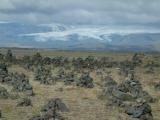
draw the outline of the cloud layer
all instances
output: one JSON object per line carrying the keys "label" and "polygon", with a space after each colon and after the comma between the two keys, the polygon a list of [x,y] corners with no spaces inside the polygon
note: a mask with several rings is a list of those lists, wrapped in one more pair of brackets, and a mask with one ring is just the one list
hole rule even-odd
{"label": "cloud layer", "polygon": [[31,37],[35,39],[33,40],[40,42],[44,42],[52,40],[54,41],[57,40],[63,41],[67,41],[74,38],[76,40],[82,40],[80,41],[87,39],[97,40],[103,42],[109,42],[112,40],[108,37],[113,34],[122,35],[134,34],[147,33],[160,33],[160,30],[158,29],[150,29],[143,27],[135,27],[137,26],[131,28],[130,26],[126,27],[110,26],[85,26],[87,25],[83,26],[82,25],[76,26],[78,25],[74,26],[57,24],[46,24],[41,26],[47,26],[53,29],[51,30],[53,31],[47,32],[36,33],[26,34],[20,34],[19,36]]}
{"label": "cloud layer", "polygon": [[0,3],[0,21],[16,21],[20,22],[39,23],[52,23],[54,22],[66,24],[82,25],[112,25],[110,24],[117,25],[140,25],[145,26],[149,25],[150,26],[159,27],[160,25],[160,13],[159,15],[160,9],[160,0],[1,0]]}

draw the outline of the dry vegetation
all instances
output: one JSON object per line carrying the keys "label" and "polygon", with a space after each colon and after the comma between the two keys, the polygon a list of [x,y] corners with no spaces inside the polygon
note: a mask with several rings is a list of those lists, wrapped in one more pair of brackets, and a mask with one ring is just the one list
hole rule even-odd
{"label": "dry vegetation", "polygon": [[[124,110],[120,108],[115,106],[109,107],[106,104],[106,100],[102,99],[99,99],[99,97],[102,92],[102,78],[108,75],[112,77],[118,84],[125,80],[125,76],[120,75],[118,67],[107,68],[103,68],[102,75],[97,75],[97,70],[95,69],[90,72],[90,76],[93,78],[94,88],[90,88],[78,87],[73,84],[65,86],[63,82],[58,82],[54,85],[48,85],[40,84],[40,82],[34,80],[34,71],[24,69],[22,66],[13,64],[8,67],[9,71],[14,73],[16,72],[20,73],[24,73],[29,79],[31,85],[32,85],[35,95],[29,97],[32,101],[33,106],[27,106],[17,107],[17,101],[27,95],[20,92],[17,93],[19,97],[15,99],[7,98],[9,99],[0,99],[0,108],[2,112],[2,120],[29,120],[32,116],[36,115],[41,114],[41,107],[46,104],[49,99],[54,98],[61,98],[67,106],[69,108],[69,112],[60,113],[68,120],[132,120],[132,118],[127,115]],[[160,78],[160,67],[155,67],[153,73],[146,73],[147,68],[142,65],[135,68],[135,75],[137,79],[141,82],[143,89],[149,93],[152,97],[156,98],[156,102],[150,103],[154,120],[160,120],[160,90],[155,90],[154,85],[159,82]],[[86,57],[86,56],[103,57],[105,56],[111,58],[116,61],[130,60],[134,54],[130,53],[98,53],[90,52],[86,53],[82,52],[66,52],[62,51],[56,52],[44,50],[38,50],[42,56],[46,56],[53,57],[57,56],[78,57]],[[36,54],[37,50],[12,50],[14,55],[21,59],[25,55],[30,55]],[[154,59],[155,56],[160,56],[157,54],[147,54],[143,60],[147,63],[150,59]],[[0,84],[2,86],[6,88],[10,94],[16,94],[12,89],[12,87],[5,84]],[[54,68],[53,66],[52,71],[55,77],[59,68],[58,67]],[[6,49],[0,49],[1,53],[6,53]]]}

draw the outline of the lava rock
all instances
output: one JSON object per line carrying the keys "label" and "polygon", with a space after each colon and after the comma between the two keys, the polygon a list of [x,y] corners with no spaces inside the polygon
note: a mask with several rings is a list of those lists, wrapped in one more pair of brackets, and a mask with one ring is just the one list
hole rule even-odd
{"label": "lava rock", "polygon": [[12,74],[12,83],[11,81],[13,88],[14,89],[20,92],[26,92],[31,91],[31,93],[33,93],[33,89],[30,83],[29,84],[29,79],[27,78],[25,74],[21,73],[23,74],[14,73],[16,74]]}
{"label": "lava rock", "polygon": [[144,92],[140,82],[137,80],[136,80],[129,79],[125,81],[118,86],[118,89],[123,92],[128,93],[129,93],[136,99],[141,98],[147,101],[148,102],[153,102],[154,100],[145,90]]}
{"label": "lava rock", "polygon": [[93,88],[94,87],[93,80],[89,75],[89,73],[86,73],[82,74],[82,75],[78,81],[77,81],[76,85],[82,87],[89,88]]}
{"label": "lava rock", "polygon": [[142,103],[144,104],[131,106],[126,109],[126,113],[129,115],[130,115],[134,118],[139,118],[141,120],[153,120],[152,113],[151,114],[152,111],[150,105],[146,103]]}
{"label": "lava rock", "polygon": [[50,85],[55,84],[56,81],[55,80],[52,76],[51,70],[47,68],[46,68],[43,66],[39,66],[36,71],[35,73],[35,77],[34,80],[38,81],[42,84]]}
{"label": "lava rock", "polygon": [[123,92],[117,89],[113,89],[112,94],[112,95],[118,99],[119,99],[123,101],[134,101],[134,98],[131,94]]}
{"label": "lava rock", "polygon": [[5,79],[8,75],[8,71],[7,67],[5,63],[0,63],[0,81],[1,83],[5,83],[6,82]]}
{"label": "lava rock", "polygon": [[9,93],[7,91],[4,87],[0,87],[0,98],[3,99],[7,99],[9,97]]}

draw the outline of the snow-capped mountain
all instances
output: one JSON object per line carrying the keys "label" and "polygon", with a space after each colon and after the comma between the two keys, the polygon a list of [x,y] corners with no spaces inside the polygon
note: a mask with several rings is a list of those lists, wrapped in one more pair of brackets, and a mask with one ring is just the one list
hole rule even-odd
{"label": "snow-capped mountain", "polygon": [[50,27],[52,30],[48,32],[42,32],[27,34],[23,34],[20,36],[30,37],[34,37],[36,41],[40,41],[44,42],[49,40],[56,41],[54,40],[68,41],[73,38],[76,39],[80,40],[84,40],[89,38],[90,39],[97,40],[105,42],[111,42],[112,40],[110,36],[117,34],[118,35],[124,36],[130,34],[155,33],[160,33],[160,31],[156,30],[140,29],[136,29],[124,28],[126,29],[118,28],[114,28],[103,26],[68,26],[57,24],[45,24],[47,25],[42,25],[40,26]]}
{"label": "snow-capped mountain", "polygon": [[131,27],[109,26],[81,26],[65,25],[53,23],[54,24],[48,24],[34,25],[18,23],[0,22],[0,46],[3,47],[25,47],[48,48],[52,48],[62,50],[115,50],[119,51],[120,50],[128,50],[137,51],[141,50],[146,51],[160,51],[160,30],[151,28],[138,27]]}

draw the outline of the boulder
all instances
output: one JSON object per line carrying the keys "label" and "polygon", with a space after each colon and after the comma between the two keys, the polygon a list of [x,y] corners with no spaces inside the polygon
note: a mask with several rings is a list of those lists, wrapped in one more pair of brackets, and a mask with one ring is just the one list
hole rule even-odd
{"label": "boulder", "polygon": [[126,113],[134,118],[139,118],[141,120],[153,120],[152,113],[151,114],[152,111],[150,105],[146,103],[142,103],[142,104],[139,105],[139,104],[134,105],[127,108],[126,109]]}
{"label": "boulder", "polygon": [[81,75],[81,76],[77,81],[76,85],[82,87],[89,88],[93,88],[94,86],[93,82],[93,78],[90,77],[89,73],[85,73]]}
{"label": "boulder", "polygon": [[21,74],[15,73],[16,74],[12,74],[12,79],[11,83],[13,87],[13,89],[14,89],[20,92],[26,92],[30,91],[30,93],[33,93],[33,89],[30,83],[29,84],[29,80],[25,74]]}
{"label": "boulder", "polygon": [[8,50],[5,56],[5,60],[8,62],[13,62],[13,55],[11,50]]}
{"label": "boulder", "polygon": [[8,75],[8,71],[7,67],[5,63],[0,63],[0,81],[1,83],[5,83],[6,82],[5,79]]}
{"label": "boulder", "polygon": [[116,81],[114,81],[112,77],[108,76],[106,76],[104,80],[103,79],[104,83],[104,86],[103,84],[104,90],[103,88],[103,93],[102,95],[106,97],[107,101],[107,106],[122,106],[120,107],[124,106],[123,101],[123,100],[125,97],[127,98],[129,97],[126,97],[128,95],[122,92],[117,89],[117,85]]}
{"label": "boulder", "polygon": [[112,95],[118,99],[119,99],[123,101],[134,101],[134,98],[131,94],[123,92],[117,89],[113,89],[112,94]]}
{"label": "boulder", "polygon": [[[119,107],[124,108],[126,109],[126,113],[134,118],[136,118],[142,120],[153,120],[153,118],[151,112],[151,107],[145,102],[154,102],[154,99],[145,91],[143,89],[139,81],[138,80],[134,80],[134,77],[128,77],[125,81],[118,85],[111,77],[106,77],[104,81],[105,81],[104,85],[103,94],[107,100],[107,105],[110,106],[115,106]],[[138,101],[140,102],[137,102],[142,104],[136,104],[134,103]]]}
{"label": "boulder", "polygon": [[0,99],[7,99],[9,97],[9,93],[7,91],[4,87],[0,87]]}
{"label": "boulder", "polygon": [[44,66],[39,66],[36,71],[35,74],[34,80],[38,81],[42,84],[50,85],[55,84],[56,81],[55,80],[52,76],[52,74],[51,69],[47,68]]}
{"label": "boulder", "polygon": [[129,79],[127,79],[127,80],[121,83],[118,87],[119,90],[126,93],[130,93],[135,99],[141,98],[147,101],[148,102],[153,102],[154,100],[147,92],[143,90],[141,83],[137,80]]}

